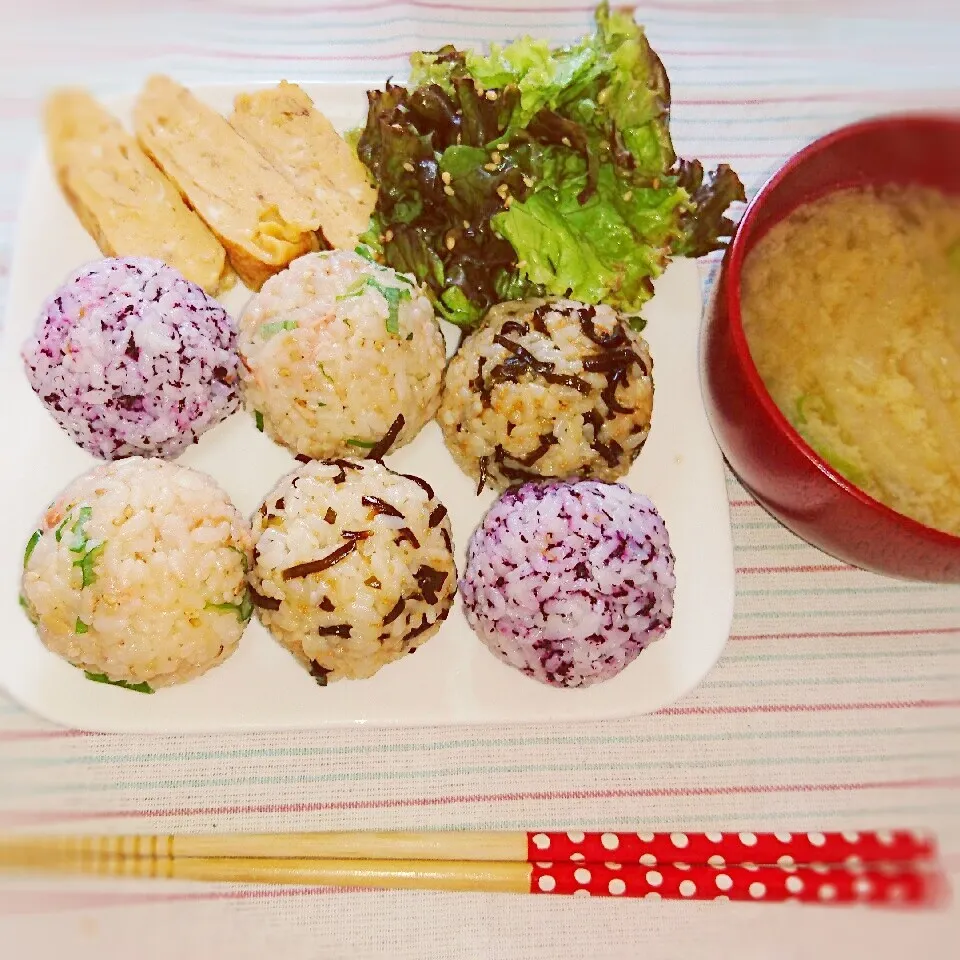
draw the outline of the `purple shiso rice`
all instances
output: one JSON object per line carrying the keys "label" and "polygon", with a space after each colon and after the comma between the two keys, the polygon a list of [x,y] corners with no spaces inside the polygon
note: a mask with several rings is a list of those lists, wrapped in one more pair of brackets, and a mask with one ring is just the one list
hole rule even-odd
{"label": "purple shiso rice", "polygon": [[563,687],[587,686],[614,677],[669,628],[673,613],[674,561],[665,524],[649,499],[620,484],[586,480],[574,482],[529,483],[505,492],[493,505],[468,544],[466,569],[459,585],[468,623],[492,652],[527,675],[546,684]]}
{"label": "purple shiso rice", "polygon": [[24,344],[22,355],[30,384],[55,419],[81,448],[102,459],[112,460],[135,455],[171,458],[239,408],[236,327],[224,309],[198,286],[159,260],[127,257],[102,259],[77,270],[43,306],[34,335]]}

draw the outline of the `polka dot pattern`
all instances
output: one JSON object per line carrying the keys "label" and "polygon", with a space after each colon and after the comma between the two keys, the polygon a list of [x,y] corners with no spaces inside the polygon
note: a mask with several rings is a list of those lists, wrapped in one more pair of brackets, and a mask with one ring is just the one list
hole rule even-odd
{"label": "polka dot pattern", "polygon": [[[663,899],[799,902],[822,904],[863,903],[931,904],[940,901],[946,889],[942,875],[932,868],[937,853],[934,838],[916,831],[777,833],[639,833],[570,831],[562,833],[527,833],[530,890],[535,893]],[[903,865],[918,861],[926,865],[925,870]]]}
{"label": "polka dot pattern", "polygon": [[617,835],[613,833],[603,833],[601,836],[601,843],[604,848],[608,850],[614,850],[618,848],[619,844],[619,839]]}
{"label": "polka dot pattern", "polygon": [[531,863],[530,891],[536,893],[676,900],[714,900],[718,898],[748,902],[803,902],[823,905],[846,904],[882,904],[887,903],[927,905],[939,902],[946,890],[941,874],[901,866],[888,873],[875,872],[867,876],[854,874],[842,866],[831,867],[825,875],[805,865],[794,866],[792,873],[768,864],[751,871],[737,864],[718,870],[705,864],[691,865],[688,870],[678,870],[675,864],[662,862],[654,869],[634,864],[591,863],[587,867],[570,861]]}
{"label": "polka dot pattern", "polygon": [[717,833],[663,832],[554,832],[540,831],[527,834],[528,860],[545,859],[556,861],[575,859],[589,863],[613,859],[625,864],[642,864],[670,863],[679,860],[694,865],[742,864],[746,860],[760,865],[789,864],[788,857],[796,864],[818,862],[841,865],[853,857],[863,863],[932,859],[936,852],[934,839],[920,831],[836,832]]}

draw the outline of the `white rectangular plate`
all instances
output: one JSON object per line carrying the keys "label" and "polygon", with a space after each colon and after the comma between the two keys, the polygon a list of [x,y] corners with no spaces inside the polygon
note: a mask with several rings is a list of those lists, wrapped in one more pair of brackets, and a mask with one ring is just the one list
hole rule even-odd
{"label": "white rectangular plate", "polygon": [[[4,420],[0,495],[10,525],[0,547],[0,681],[13,697],[38,714],[67,726],[110,732],[200,732],[312,728],[360,723],[396,725],[591,720],[658,710],[693,688],[715,663],[728,637],[733,611],[734,580],[730,526],[721,457],[705,418],[698,378],[697,347],[702,310],[696,263],[678,260],[661,276],[645,316],[657,383],[650,439],[625,481],[652,498],[666,522],[676,556],[675,614],[671,630],[615,679],[586,689],[553,689],[528,678],[497,660],[471,632],[458,603],[439,633],[418,651],[363,681],[342,681],[321,689],[253,618],[235,656],[197,680],[147,696],[93,682],[45,649],[16,602],[24,545],[44,509],[67,483],[96,463],[60,430],[26,382],[18,352],[44,301],[71,271],[101,255],[60,194],[41,149],[26,179],[0,359],[0,406]],[[291,455],[256,430],[251,417],[241,412],[208,433],[178,461],[213,475],[248,516],[280,476],[296,466]],[[488,492],[480,497],[446,452],[437,424],[431,422],[413,443],[387,459],[389,466],[427,478],[450,511],[460,572],[468,539],[494,497]],[[304,85],[319,107],[341,131],[362,122],[366,102],[363,85]],[[239,87],[210,85],[195,92],[226,114]],[[223,301],[235,318],[250,293],[239,287]],[[132,97],[108,104],[127,122]]]}

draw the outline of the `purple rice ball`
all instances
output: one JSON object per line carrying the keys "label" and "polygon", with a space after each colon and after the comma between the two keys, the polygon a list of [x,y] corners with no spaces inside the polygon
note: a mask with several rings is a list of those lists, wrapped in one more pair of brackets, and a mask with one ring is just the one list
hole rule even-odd
{"label": "purple rice ball", "polygon": [[613,678],[670,628],[673,613],[674,559],[666,527],[651,501],[623,484],[586,480],[571,482],[530,483],[507,491],[493,504],[468,544],[466,569],[459,585],[466,618],[479,637],[498,658],[540,682],[557,687],[584,687]]}
{"label": "purple rice ball", "polygon": [[81,448],[106,461],[132,456],[172,458],[239,408],[236,330],[230,317],[217,302],[173,268],[156,259],[127,257],[101,259],[78,270],[51,296],[42,309],[34,335],[23,345],[22,356],[29,382],[53,417]]}

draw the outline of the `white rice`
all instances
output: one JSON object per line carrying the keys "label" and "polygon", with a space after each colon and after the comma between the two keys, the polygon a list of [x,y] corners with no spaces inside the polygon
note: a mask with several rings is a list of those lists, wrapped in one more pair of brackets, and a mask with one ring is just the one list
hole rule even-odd
{"label": "white rice", "polygon": [[[343,678],[366,678],[388,663],[414,651],[435,633],[449,612],[457,586],[449,518],[427,482],[395,473],[379,462],[339,459],[310,463],[281,479],[254,516],[255,557],[250,579],[259,618],[276,639],[302,662],[322,685]],[[336,557],[340,559],[312,572],[297,566]]]}
{"label": "white rice", "polygon": [[472,537],[467,552],[467,565],[460,587],[465,615],[472,628],[496,656],[534,679],[550,685],[568,687],[586,686],[612,678],[633,661],[646,646],[663,635],[672,623],[675,561],[665,525],[650,500],[621,484],[582,481],[529,484],[508,491],[495,502]]}
{"label": "white rice", "polygon": [[205,474],[160,460],[134,457],[98,466],[69,485],[43,516],[24,567],[21,601],[47,648],[81,669],[119,681],[161,686],[189,680],[228,658],[236,648],[251,612],[244,575],[253,554],[249,527],[217,484]]}
{"label": "white rice", "polygon": [[530,479],[591,477],[612,481],[626,474],[649,434],[653,400],[652,362],[645,339],[609,306],[589,306],[573,301],[532,299],[496,305],[489,311],[480,327],[469,336],[448,366],[438,419],[448,449],[464,473],[498,490]]}
{"label": "white rice", "polygon": [[[276,441],[307,457],[355,456],[384,437],[400,413],[405,423],[392,448],[409,443],[437,411],[445,361],[444,340],[430,302],[411,279],[348,250],[308,254],[294,261],[288,269],[269,279],[244,310],[240,320],[241,373],[247,406],[261,427]],[[397,301],[392,312],[387,298]]]}

